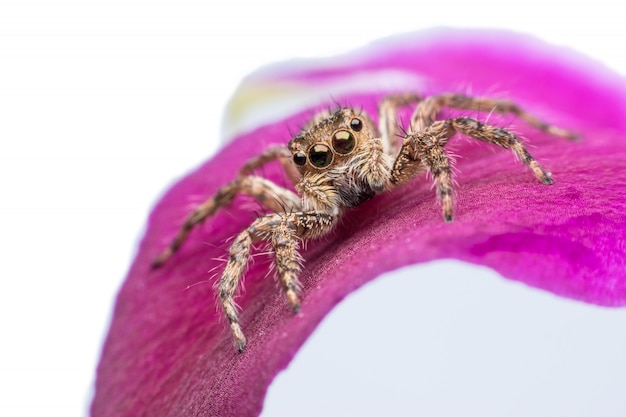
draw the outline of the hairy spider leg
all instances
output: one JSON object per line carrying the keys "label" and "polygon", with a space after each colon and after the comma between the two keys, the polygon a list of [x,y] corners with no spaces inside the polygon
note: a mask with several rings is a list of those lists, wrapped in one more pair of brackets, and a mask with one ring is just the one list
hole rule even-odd
{"label": "hairy spider leg", "polygon": [[[291,155],[285,147],[274,146],[259,155],[252,158],[241,168],[239,177],[222,187],[211,197],[197,207],[186,219],[181,228],[168,247],[155,258],[152,264],[154,268],[162,266],[181,246],[193,228],[202,222],[222,207],[229,204],[238,193],[250,195],[272,211],[281,212],[288,210],[297,211],[301,210],[301,198],[291,191],[279,186],[264,178],[252,175],[247,175],[255,169],[278,158],[285,167],[293,166],[289,160],[284,161],[285,155]],[[288,168],[286,173],[292,181],[298,181],[292,169]]]}
{"label": "hairy spider leg", "polygon": [[519,159],[530,168],[538,180],[544,184],[552,184],[553,180],[548,172],[544,170],[523,145],[517,136],[505,129],[482,123],[476,119],[469,117],[459,117],[451,119],[443,120],[434,122],[423,131],[410,133],[406,136],[403,146],[392,170],[392,182],[397,185],[409,180],[420,167],[426,167],[432,174],[437,186],[437,191],[442,203],[443,216],[446,221],[451,221],[453,216],[452,192],[453,184],[449,159],[444,150],[444,146],[453,135],[458,132],[475,139],[500,146],[512,150]]}
{"label": "hairy spider leg", "polygon": [[234,296],[249,259],[251,243],[262,240],[269,240],[274,250],[279,277],[289,304],[293,311],[297,312],[300,308],[300,302],[298,296],[299,286],[297,277],[300,271],[300,265],[301,259],[298,253],[299,239],[315,236],[326,233],[332,228],[336,220],[336,216],[315,212],[299,212],[295,213],[270,214],[259,218],[236,237],[229,250],[229,258],[225,269],[220,279],[218,289],[220,301],[230,326],[236,347],[240,352],[244,350],[246,343],[246,339],[241,327]]}
{"label": "hairy spider leg", "polygon": [[579,140],[579,135],[575,133],[544,122],[531,114],[523,110],[517,105],[511,101],[485,98],[472,97],[461,94],[449,93],[428,97],[418,103],[411,120],[411,131],[422,131],[434,123],[438,113],[444,108],[451,108],[465,110],[471,110],[479,112],[491,112],[501,114],[512,114],[539,130],[546,133],[572,140]]}
{"label": "hairy spider leg", "polygon": [[402,145],[402,140],[403,134],[401,135],[399,130],[398,113],[399,108],[409,105],[415,105],[421,101],[422,97],[413,93],[405,93],[403,94],[395,94],[387,96],[381,100],[378,108],[379,114],[379,119],[378,128],[380,132],[384,151],[388,154],[393,156],[397,155]]}

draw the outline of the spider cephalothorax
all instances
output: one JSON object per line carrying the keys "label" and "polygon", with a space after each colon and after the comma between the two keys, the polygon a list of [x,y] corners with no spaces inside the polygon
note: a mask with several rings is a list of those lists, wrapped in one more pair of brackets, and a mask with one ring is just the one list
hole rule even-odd
{"label": "spider cephalothorax", "polygon": [[336,216],[341,208],[354,207],[371,198],[377,193],[381,192],[389,183],[392,161],[389,155],[384,153],[380,136],[371,120],[364,114],[356,114],[353,109],[343,108],[333,113],[322,113],[316,117],[316,123],[309,123],[302,133],[291,140],[288,147],[292,154],[292,159],[302,177],[296,184],[296,190],[303,196],[303,206],[305,210],[323,211]]}
{"label": "spider cephalothorax", "polygon": [[[423,98],[411,93],[387,96],[380,102],[378,128],[367,115],[350,108],[342,108],[334,112],[319,112],[288,145],[273,146],[247,162],[241,169],[238,177],[218,190],[215,195],[196,208],[188,217],[168,248],[155,259],[153,266],[159,267],[178,249],[191,230],[222,207],[230,203],[237,193],[249,194],[274,212],[258,218],[235,238],[229,250],[229,258],[218,285],[218,296],[231,330],[237,348],[242,351],[246,344],[233,298],[249,258],[252,242],[267,240],[274,251],[277,274],[291,308],[297,312],[300,308],[298,278],[302,262],[298,252],[299,241],[327,235],[337,223],[344,211],[413,178],[427,169],[433,177],[442,206],[443,218],[451,222],[453,215],[452,193],[453,183],[450,162],[444,148],[451,137],[458,133],[511,150],[533,173],[542,184],[552,184],[552,178],[530,154],[518,138],[508,130],[486,124],[472,117],[462,116],[436,121],[436,116],[443,107],[513,114],[541,131],[570,139],[577,138],[573,133],[543,122],[508,101],[476,98],[458,94],[444,94]],[[251,174],[257,168],[277,158],[283,165],[298,194],[265,179]],[[397,115],[399,107],[416,104],[409,129],[401,134],[398,130]]]}

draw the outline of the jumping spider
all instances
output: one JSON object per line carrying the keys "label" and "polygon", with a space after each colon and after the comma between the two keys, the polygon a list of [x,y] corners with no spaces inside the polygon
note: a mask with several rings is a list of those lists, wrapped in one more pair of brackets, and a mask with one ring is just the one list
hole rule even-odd
{"label": "jumping spider", "polygon": [[[432,174],[442,206],[444,220],[450,222],[453,216],[452,191],[453,184],[450,162],[443,147],[457,131],[469,137],[510,149],[533,173],[542,184],[553,184],[552,176],[541,167],[515,135],[507,130],[483,123],[473,117],[461,116],[435,121],[438,112],[446,107],[466,110],[513,114],[543,132],[570,139],[577,138],[573,133],[545,123],[508,101],[478,98],[457,94],[443,94],[425,98],[410,93],[392,95],[385,98],[379,104],[380,119],[378,129],[367,115],[348,107],[318,113],[288,145],[274,146],[248,161],[241,169],[237,178],[225,185],[190,214],[168,248],[154,260],[153,267],[159,267],[179,248],[191,230],[222,207],[230,203],[237,193],[249,194],[274,212],[258,218],[236,237],[229,250],[229,258],[218,285],[220,302],[230,326],[236,347],[243,352],[246,342],[233,298],[250,255],[251,243],[258,241],[269,241],[274,251],[277,271],[289,305],[295,313],[300,309],[298,277],[301,261],[298,251],[299,240],[315,238],[328,234],[337,223],[344,211],[410,180],[426,168]],[[254,169],[276,159],[280,161],[299,195],[268,180],[251,174]],[[409,130],[399,135],[397,120],[399,107],[416,104]]]}

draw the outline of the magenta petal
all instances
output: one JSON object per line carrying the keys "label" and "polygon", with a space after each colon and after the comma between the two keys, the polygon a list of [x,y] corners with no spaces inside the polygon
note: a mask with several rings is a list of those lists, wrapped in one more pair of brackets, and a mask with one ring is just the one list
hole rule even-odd
{"label": "magenta petal", "polygon": [[[532,153],[552,171],[555,185],[542,186],[510,153],[458,138],[450,146],[457,156],[456,175],[458,184],[455,222],[444,224],[431,184],[422,177],[399,190],[379,196],[350,212],[332,237],[306,245],[301,313],[293,315],[273,279],[265,277],[272,258],[259,254],[245,275],[245,290],[238,300],[249,347],[238,355],[220,312],[215,307],[213,283],[223,264],[229,239],[249,224],[261,209],[243,198],[193,232],[183,248],[160,270],[150,271],[150,262],[168,243],[191,208],[234,177],[241,164],[271,143],[288,141],[292,132],[312,114],[309,110],[240,136],[211,160],[179,182],[161,200],[150,217],[148,228],[134,263],[118,296],[114,317],[98,369],[93,416],[174,416],[185,415],[254,416],[260,412],[267,387],[324,317],[346,295],[382,273],[409,264],[441,258],[455,258],[492,267],[504,276],[567,297],[604,306],[623,306],[626,302],[626,99],[623,79],[594,63],[566,51],[550,48],[532,39],[498,32],[450,32],[389,40],[347,58],[305,69],[284,70],[256,77],[316,85],[360,73],[387,70],[414,74],[424,81],[426,93],[456,91],[510,98],[547,121],[578,131],[585,139],[575,144],[539,133],[516,120],[514,128],[532,144]],[[382,90],[334,97],[375,115],[375,102],[388,91]],[[280,183],[286,182],[274,165],[263,172]]]}

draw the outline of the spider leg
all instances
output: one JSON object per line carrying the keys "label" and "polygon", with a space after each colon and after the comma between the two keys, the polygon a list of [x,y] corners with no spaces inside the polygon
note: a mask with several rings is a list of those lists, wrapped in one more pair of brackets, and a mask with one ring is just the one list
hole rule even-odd
{"label": "spider leg", "polygon": [[[549,185],[554,183],[549,172],[543,169],[522,143],[517,136],[505,129],[485,124],[474,118],[466,117],[459,117],[441,122],[436,122],[433,126],[439,123],[448,130],[452,130],[466,135],[472,138],[496,145],[511,150],[525,165],[529,167],[537,179],[544,184]],[[447,139],[451,137],[453,133],[447,136]]]}
{"label": "spider leg", "polygon": [[245,347],[246,343],[246,339],[241,328],[236,306],[233,297],[239,285],[239,281],[247,264],[250,253],[250,248],[254,237],[258,239],[259,237],[255,232],[254,228],[257,223],[266,218],[261,218],[256,220],[250,227],[239,234],[234,241],[229,250],[229,258],[225,269],[219,283],[219,296],[223,310],[229,323],[236,346],[241,353]]}
{"label": "spider leg", "polygon": [[276,159],[281,163],[288,177],[293,184],[297,183],[301,176],[291,159],[291,154],[287,147],[283,145],[274,145],[269,147],[262,153],[248,160],[242,167],[239,172],[240,176],[250,175],[254,170]]}
{"label": "spider leg", "polygon": [[249,175],[238,178],[219,189],[216,194],[197,207],[186,219],[181,228],[168,247],[155,258],[152,264],[153,268],[160,267],[179,249],[193,228],[198,225],[222,207],[230,203],[238,193],[250,195],[254,198],[273,211],[278,212],[301,209],[301,198],[294,193],[277,185],[270,181],[261,177]]}
{"label": "spider leg", "polygon": [[384,97],[379,105],[379,128],[385,153],[396,156],[403,143],[397,138],[401,137],[398,130],[399,124],[397,119],[398,108],[419,102],[423,99],[419,95],[412,93],[406,93],[402,94],[395,94]]}
{"label": "spider leg", "polygon": [[437,192],[442,204],[443,216],[446,221],[451,221],[453,213],[452,188],[452,175],[450,161],[444,149],[445,142],[456,132],[447,125],[438,122],[424,131],[407,135],[399,154],[394,163],[391,175],[391,182],[396,185],[402,184],[412,178],[419,172],[426,168],[430,171],[437,186]]}
{"label": "spider leg", "polygon": [[260,177],[249,175],[256,169],[276,159],[280,162],[289,178],[294,184],[299,181],[300,175],[291,160],[291,155],[287,147],[280,145],[275,145],[269,147],[262,153],[248,160],[240,169],[238,178],[218,190],[215,195],[197,207],[186,219],[178,233],[173,240],[169,247],[156,257],[152,264],[153,268],[160,267],[178,250],[192,229],[214,213],[220,208],[230,203],[237,193],[247,194],[255,198],[273,211],[281,212],[287,209],[294,209],[299,210],[301,205],[301,199],[290,191],[278,186],[271,182]]}
{"label": "spider leg", "polygon": [[250,255],[251,244],[256,241],[270,239],[275,252],[277,269],[290,307],[296,312],[300,309],[300,303],[297,295],[299,288],[297,277],[300,271],[300,257],[298,253],[298,237],[306,237],[317,236],[328,232],[335,222],[335,217],[324,213],[308,212],[272,214],[257,219],[245,230],[238,235],[229,249],[229,258],[225,269],[218,285],[219,298],[223,309],[229,323],[236,347],[240,352],[244,350],[246,343],[246,339],[241,327],[236,305],[233,298]]}
{"label": "spider leg", "polygon": [[298,296],[299,289],[298,276],[300,272],[301,257],[298,252],[298,238],[295,233],[295,230],[283,222],[276,228],[272,234],[271,243],[275,253],[275,257],[278,274],[286,296],[289,306],[295,312],[300,311],[300,302]]}
{"label": "spider leg", "polygon": [[545,171],[533,157],[515,135],[504,129],[482,123],[476,119],[468,117],[458,117],[456,118],[434,122],[423,131],[408,134],[405,139],[399,155],[394,164],[392,171],[392,184],[400,184],[406,182],[424,167],[429,169],[436,183],[438,194],[442,202],[443,216],[446,221],[451,221],[453,213],[452,194],[452,177],[449,159],[445,152],[444,147],[450,138],[457,132],[464,134],[472,138],[503,147],[512,150],[519,159],[530,168],[538,180],[544,184],[552,184],[553,182],[549,172]]}
{"label": "spider leg", "polygon": [[523,110],[517,105],[511,101],[474,97],[452,93],[447,93],[428,97],[419,103],[412,117],[411,124],[413,130],[421,131],[433,124],[438,113],[445,107],[482,112],[493,112],[501,114],[513,114],[539,130],[544,132],[550,134],[572,140],[576,140],[580,137],[575,133],[544,122],[533,115]]}

